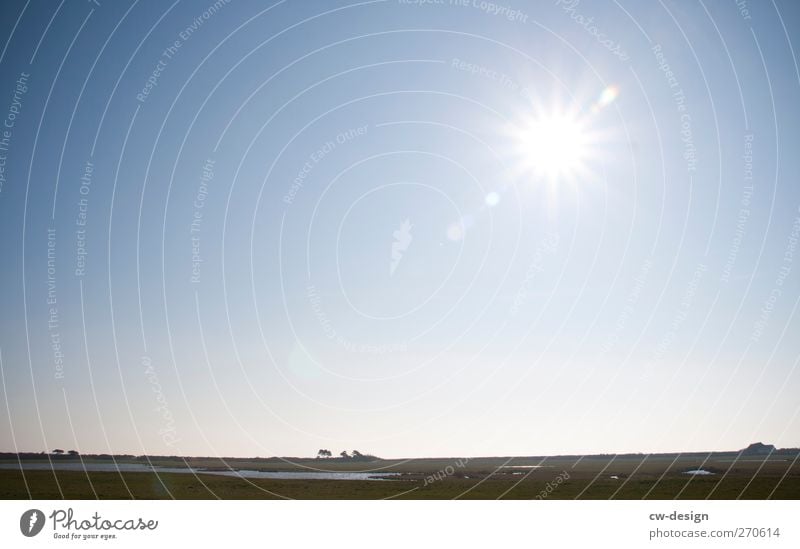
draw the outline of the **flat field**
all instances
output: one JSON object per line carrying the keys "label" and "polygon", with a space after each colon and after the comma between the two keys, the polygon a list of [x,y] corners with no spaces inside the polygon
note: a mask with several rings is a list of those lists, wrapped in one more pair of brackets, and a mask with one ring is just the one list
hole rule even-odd
{"label": "flat field", "polygon": [[[575,456],[516,458],[466,458],[357,461],[333,459],[280,459],[148,458],[155,466],[204,468],[205,473],[34,470],[0,469],[0,499],[129,499],[209,499],[269,499],[278,498],[301,499],[605,499],[800,499],[800,462],[797,455],[784,455],[768,457],[738,456],[736,452],[711,454],[675,455]],[[265,471],[316,471],[339,472],[367,471],[375,474],[400,473],[383,480],[357,480],[248,479],[211,474],[207,471],[225,469]],[[93,464],[111,464],[110,459],[83,458],[89,470]],[[142,458],[117,458],[118,463],[148,463]],[[700,468],[714,474],[697,476],[684,472]],[[3,459],[0,463],[17,463]]]}

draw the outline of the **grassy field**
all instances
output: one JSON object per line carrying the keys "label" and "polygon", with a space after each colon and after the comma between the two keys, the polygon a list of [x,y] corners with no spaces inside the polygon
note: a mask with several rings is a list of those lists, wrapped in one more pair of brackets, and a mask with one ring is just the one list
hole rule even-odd
{"label": "grassy field", "polygon": [[[279,498],[302,499],[540,499],[705,499],[800,499],[800,461],[791,456],[764,458],[745,457],[735,461],[736,454],[707,456],[593,456],[589,457],[380,460],[367,463],[336,460],[226,460],[195,458],[177,461],[170,458],[152,459],[154,464],[174,467],[186,463],[194,467],[246,469],[270,471],[307,470],[397,472],[401,475],[385,481],[240,479],[210,474],[127,472],[25,471],[0,469],[0,499],[95,499],[164,499],[268,499]],[[682,472],[702,466],[716,474],[707,476],[691,476]],[[544,465],[536,469],[519,468],[530,465]]]}

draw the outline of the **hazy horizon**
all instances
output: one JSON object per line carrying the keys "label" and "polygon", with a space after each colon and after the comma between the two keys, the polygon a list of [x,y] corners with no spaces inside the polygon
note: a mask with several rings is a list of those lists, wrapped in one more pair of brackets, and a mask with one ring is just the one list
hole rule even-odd
{"label": "hazy horizon", "polygon": [[[539,454],[516,455],[446,455],[398,456],[386,456],[378,455],[370,456],[383,460],[402,460],[437,459],[462,458],[474,459],[489,458],[535,458],[539,457],[548,458],[576,456],[590,457],[602,455],[606,456],[611,455],[623,456],[630,455],[680,454],[709,453],[724,453],[741,451],[746,448],[749,444],[739,448],[691,451],[691,452],[678,450],[661,452],[602,452],[566,454],[551,454],[547,455]],[[331,457],[319,458],[312,452],[307,455],[281,455],[261,456],[251,455],[247,456],[239,455],[199,455],[177,454],[142,454],[120,451],[112,454],[116,457],[123,455],[139,456],[146,455],[150,457],[157,456],[187,458],[210,458],[235,459],[318,459],[322,460],[329,459],[343,459],[338,455],[339,449]],[[66,454],[72,448],[60,448],[56,447],[47,451],[24,451],[0,450],[0,454],[5,453],[34,454],[39,455],[43,453],[53,457],[52,449],[62,449],[65,457],[70,457]],[[79,454],[80,456],[109,455],[103,452],[86,451]],[[775,447],[776,451],[800,449],[800,445],[788,447]],[[349,453],[352,449],[344,449]]]}

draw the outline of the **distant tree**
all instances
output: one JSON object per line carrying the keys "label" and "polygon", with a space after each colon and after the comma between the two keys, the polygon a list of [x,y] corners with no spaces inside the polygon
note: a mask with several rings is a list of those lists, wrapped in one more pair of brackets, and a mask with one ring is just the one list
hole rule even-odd
{"label": "distant tree", "polygon": [[64,454],[64,450],[62,449],[54,449],[52,453],[55,454],[59,455]]}
{"label": "distant tree", "polygon": [[342,458],[349,459],[350,457],[347,452],[346,450],[340,453],[340,455]]}
{"label": "distant tree", "polygon": [[78,456],[79,454],[79,452],[75,450],[69,450],[68,453],[71,456]]}

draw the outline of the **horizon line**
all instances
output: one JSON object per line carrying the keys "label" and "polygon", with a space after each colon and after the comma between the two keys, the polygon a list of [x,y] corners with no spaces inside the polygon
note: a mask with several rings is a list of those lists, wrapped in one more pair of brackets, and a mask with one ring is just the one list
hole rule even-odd
{"label": "horizon line", "polygon": [[[458,458],[477,459],[488,459],[507,458],[511,459],[528,458],[584,457],[601,456],[623,456],[630,455],[649,456],[683,454],[698,454],[731,453],[743,452],[755,444],[760,444],[764,446],[774,446],[767,456],[778,452],[794,450],[800,452],[800,445],[778,448],[773,445],[760,442],[755,442],[743,448],[737,449],[648,452],[620,452],[556,454],[498,455],[474,455],[428,456],[406,457],[383,457],[370,454],[362,454],[366,457],[372,457],[378,460],[394,460],[403,461],[427,459],[454,459]],[[223,456],[203,455],[114,453],[101,452],[97,453],[91,453],[77,452],[76,457],[105,455],[114,457],[123,456],[146,457],[161,457],[191,459],[229,459],[244,460],[248,459],[315,460],[329,460],[352,459],[335,456],[320,458],[316,456],[282,456],[278,455],[268,456]],[[0,451],[0,455],[5,454],[20,455],[24,454],[43,455],[47,456],[62,455],[44,451]],[[63,450],[64,456],[69,457],[68,452],[73,450]]]}

